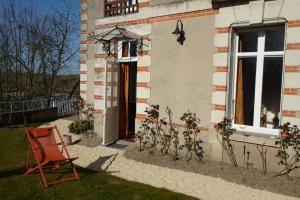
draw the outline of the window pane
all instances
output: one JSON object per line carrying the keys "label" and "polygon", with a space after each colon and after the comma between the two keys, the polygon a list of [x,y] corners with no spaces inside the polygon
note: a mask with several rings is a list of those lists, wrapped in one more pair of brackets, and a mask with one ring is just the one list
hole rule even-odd
{"label": "window pane", "polygon": [[133,41],[135,42],[130,42],[130,56],[132,57],[136,57],[137,55],[137,42]]}
{"label": "window pane", "polygon": [[280,101],[281,101],[282,74],[283,62],[283,58],[277,58],[271,57],[269,58],[265,58],[264,63],[262,94],[261,117],[261,127],[272,128],[278,128],[279,124]]}
{"label": "window pane", "polygon": [[235,113],[235,124],[239,124],[252,126],[253,124],[254,110],[255,88],[256,66],[256,58],[239,58],[238,61],[237,69],[236,90]]}
{"label": "window pane", "polygon": [[123,42],[122,45],[122,57],[129,57],[128,52],[129,54],[129,42]]}
{"label": "window pane", "polygon": [[258,38],[258,32],[243,32],[239,33],[239,47],[238,45],[239,52],[257,52]]}
{"label": "window pane", "polygon": [[274,27],[270,30],[266,30],[265,35],[265,51],[283,51],[284,49],[284,39],[285,31],[284,26],[280,26],[278,27]]}

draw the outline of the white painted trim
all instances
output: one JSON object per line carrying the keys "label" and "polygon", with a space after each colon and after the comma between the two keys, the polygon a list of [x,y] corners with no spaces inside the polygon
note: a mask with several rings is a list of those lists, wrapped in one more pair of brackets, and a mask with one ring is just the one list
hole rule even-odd
{"label": "white painted trim", "polygon": [[233,88],[234,88],[233,93],[233,97],[230,98],[233,100],[231,100],[233,111],[232,116],[233,114],[233,123],[234,125],[235,117],[235,112],[236,108],[235,110],[236,98],[236,89],[237,71],[238,59],[237,50],[238,52],[239,35],[235,34],[236,38],[235,36],[235,50],[234,48],[235,56],[235,60],[232,67],[234,67],[234,73]]}
{"label": "white painted trim", "polygon": [[263,52],[264,57],[277,57],[284,56],[284,51],[270,51],[266,52]]}
{"label": "white painted trim", "polygon": [[[233,127],[239,131],[243,131],[247,132],[263,134],[273,136],[278,136],[279,132],[279,129],[273,129],[260,127],[260,122],[262,94],[263,81],[264,59],[266,57],[284,57],[285,48],[283,51],[265,51],[265,30],[259,31],[257,52],[238,52],[239,38],[238,32],[235,35],[235,48],[233,52],[235,53],[234,60],[235,60],[234,65],[234,74],[233,95],[231,98],[233,100],[229,103],[232,103],[233,113],[232,112],[233,118]],[[237,72],[238,58],[249,58],[252,57],[257,57],[256,64],[256,73],[255,88],[254,111],[253,122],[253,126],[241,125],[234,123],[235,113],[236,89]],[[282,98],[283,94],[281,89],[281,99],[280,114],[282,111]],[[282,121],[282,116],[279,116],[279,120]],[[284,72],[282,75],[282,79],[283,81]],[[282,63],[284,65],[284,58]],[[283,83],[282,86],[283,89]]]}
{"label": "white painted trim", "polygon": [[263,78],[264,58],[264,53],[265,37],[263,32],[259,32],[258,39],[258,54],[256,62],[256,71],[255,90],[254,107],[253,126],[256,127],[260,127],[260,123],[261,107],[262,96]]}
{"label": "white painted trim", "polygon": [[[237,52],[238,57],[256,57],[260,55],[262,55],[266,57],[275,57],[282,56],[284,55],[284,51],[269,51],[265,52],[259,52],[261,53],[257,52]],[[265,47],[260,47],[263,48]]]}
{"label": "white painted trim", "polygon": [[106,61],[105,64],[105,71],[104,69],[105,76],[104,81],[105,85],[104,89],[103,93],[104,92],[103,96],[104,98],[104,102],[103,117],[103,127],[102,125],[103,134],[102,145],[105,145],[105,141],[104,141],[106,130],[106,115],[107,103],[107,99],[106,101],[107,97],[107,66],[109,61]]}
{"label": "white painted trim", "polygon": [[[258,53],[256,52],[238,52],[236,53],[239,58],[250,57],[257,57],[258,55]],[[238,45],[238,42],[237,43]]]}
{"label": "white painted trim", "polygon": [[256,134],[255,133],[261,134],[267,136],[278,136],[280,133],[280,129],[272,129],[268,128],[256,127],[244,125],[233,124],[232,127],[233,128],[237,130],[238,131],[250,133]]}

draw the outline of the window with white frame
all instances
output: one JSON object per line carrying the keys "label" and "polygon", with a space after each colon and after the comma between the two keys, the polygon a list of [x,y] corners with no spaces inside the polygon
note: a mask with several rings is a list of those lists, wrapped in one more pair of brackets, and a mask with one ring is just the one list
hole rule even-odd
{"label": "window with white frame", "polygon": [[118,46],[118,60],[122,62],[126,62],[137,61],[137,41],[119,41]]}
{"label": "window with white frame", "polygon": [[285,42],[285,26],[283,25],[252,29],[239,29],[235,30],[234,48],[231,50],[234,54],[232,70],[232,81],[230,86],[230,90],[231,97],[229,105],[233,121],[234,127],[240,130],[265,134],[278,135],[278,129],[281,119],[281,105],[282,93],[283,71],[283,62]]}

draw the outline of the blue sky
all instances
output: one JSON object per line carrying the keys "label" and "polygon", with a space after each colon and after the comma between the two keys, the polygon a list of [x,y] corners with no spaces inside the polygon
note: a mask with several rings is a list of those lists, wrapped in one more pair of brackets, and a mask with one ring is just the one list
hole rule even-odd
{"label": "blue sky", "polygon": [[[24,6],[28,6],[32,4],[37,7],[38,12],[42,13],[46,13],[51,11],[52,7],[57,8],[61,7],[63,4],[63,0],[15,0],[15,2],[16,2],[23,7]],[[75,13],[76,11],[79,15],[80,7],[80,0],[64,0],[71,5],[74,10]],[[1,4],[6,2],[10,0],[0,0],[0,4]]]}
{"label": "blue sky", "polygon": [[[54,7],[58,9],[64,5],[63,0],[13,0],[18,5],[20,5],[20,7],[25,7],[33,5],[36,7],[38,13],[42,14],[46,14],[52,11]],[[80,28],[79,20],[80,14],[80,0],[64,0],[68,5],[69,3],[73,11],[73,13],[78,14],[78,28]],[[77,56],[75,60],[69,65],[72,65],[72,69],[62,72],[62,74],[79,74],[79,51]],[[79,30],[78,33],[74,33],[74,42],[79,45],[80,41]],[[0,7],[4,4],[12,0],[1,0],[0,1]]]}

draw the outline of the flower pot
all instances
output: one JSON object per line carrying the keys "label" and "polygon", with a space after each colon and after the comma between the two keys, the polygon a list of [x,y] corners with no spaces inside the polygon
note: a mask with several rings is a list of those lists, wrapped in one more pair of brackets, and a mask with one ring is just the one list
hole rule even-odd
{"label": "flower pot", "polygon": [[72,139],[71,135],[63,135],[63,141],[65,144],[67,146],[72,144]]}
{"label": "flower pot", "polygon": [[95,130],[90,129],[85,132],[85,136],[88,138],[93,137],[94,131]]}

